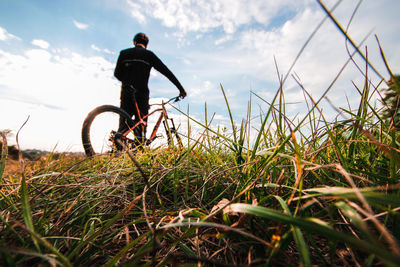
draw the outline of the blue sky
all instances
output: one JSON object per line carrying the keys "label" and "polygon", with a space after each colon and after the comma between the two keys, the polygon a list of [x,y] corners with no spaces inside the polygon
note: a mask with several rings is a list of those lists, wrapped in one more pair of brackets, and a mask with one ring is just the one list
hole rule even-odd
{"label": "blue sky", "polygon": [[[20,136],[21,148],[35,148],[48,150],[81,151],[80,130],[83,119],[90,110],[101,104],[119,105],[119,82],[112,76],[119,51],[132,45],[132,38],[136,32],[146,32],[150,38],[149,49],[156,53],[174,73],[188,92],[188,97],[177,106],[183,110],[190,109],[190,114],[203,121],[204,116],[204,104],[207,103],[208,114],[216,113],[215,124],[228,125],[228,115],[220,88],[221,83],[226,90],[235,119],[239,123],[246,115],[251,90],[262,96],[267,101],[271,100],[278,87],[278,80],[274,63],[275,58],[281,74],[285,75],[304,43],[325,16],[315,0],[250,0],[85,0],[1,0],[0,8],[0,130],[9,129],[15,134],[26,118],[31,116]],[[388,77],[380,57],[374,34],[378,35],[392,69],[396,72],[400,66],[400,40],[397,11],[400,7],[400,0],[364,0],[349,27],[349,33],[357,44],[372,31],[362,49],[367,47],[370,60],[384,77]],[[348,58],[344,38],[328,19],[307,46],[293,70],[310,93],[317,98],[322,94]],[[360,83],[360,74],[351,63],[328,95],[336,106],[347,105],[346,96],[355,107],[359,97],[351,82]],[[288,106],[288,114],[301,117],[305,109],[303,95],[293,79],[289,78],[284,87],[287,102],[299,103]],[[152,71],[150,89],[153,100],[175,96],[178,92],[171,83],[156,71]],[[343,26],[347,25],[358,1],[343,0],[333,13]],[[268,108],[253,96],[253,116]],[[336,115],[327,105],[326,111],[331,118]],[[331,7],[338,1],[324,0],[327,6]],[[372,74],[372,83],[378,83],[379,78]],[[363,67],[362,62],[356,56],[355,61]]]}

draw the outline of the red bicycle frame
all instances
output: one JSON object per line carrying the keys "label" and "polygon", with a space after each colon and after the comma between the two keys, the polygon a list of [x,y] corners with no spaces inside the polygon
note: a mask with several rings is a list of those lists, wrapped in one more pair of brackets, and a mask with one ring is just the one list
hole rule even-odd
{"label": "red bicycle frame", "polygon": [[[173,144],[173,135],[175,135],[179,145],[182,146],[182,141],[176,130],[174,122],[172,118],[169,118],[165,108],[165,105],[169,103],[170,101],[179,99],[178,96],[170,99],[166,102],[163,101],[161,104],[161,108],[156,109],[144,116],[141,115],[140,111],[136,102],[135,103],[135,107],[139,118],[137,123],[132,127],[122,134],[123,138],[127,138],[127,135],[133,131],[137,127],[141,126],[141,136],[145,138],[141,140],[146,140],[146,143],[149,144],[157,137],[156,135],[162,120],[167,136],[168,140],[168,144]],[[149,139],[146,139],[145,130],[147,122],[144,120],[156,112],[161,112],[161,113],[153,129]],[[171,122],[171,126],[169,125],[168,120],[172,121]]]}

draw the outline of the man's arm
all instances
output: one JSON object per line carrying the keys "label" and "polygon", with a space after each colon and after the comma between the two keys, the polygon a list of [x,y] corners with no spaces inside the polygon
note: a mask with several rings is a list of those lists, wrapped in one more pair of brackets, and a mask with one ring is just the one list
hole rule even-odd
{"label": "man's arm", "polygon": [[168,68],[155,54],[151,52],[151,53],[153,56],[153,67],[162,74],[166,77],[177,87],[180,92],[180,97],[183,98],[186,96],[186,92],[181,84],[175,76]]}
{"label": "man's arm", "polygon": [[122,82],[122,76],[123,78],[122,70],[121,66],[122,60],[121,54],[120,54],[117,61],[116,67],[114,72],[114,76],[120,81]]}

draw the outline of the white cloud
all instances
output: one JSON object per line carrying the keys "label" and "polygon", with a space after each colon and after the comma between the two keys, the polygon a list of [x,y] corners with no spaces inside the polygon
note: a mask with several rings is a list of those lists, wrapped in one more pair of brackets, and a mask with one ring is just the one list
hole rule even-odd
{"label": "white cloud", "polygon": [[104,52],[108,54],[114,54],[114,52],[110,51],[110,50],[106,48],[102,50],[104,51]]}
{"label": "white cloud", "polygon": [[[285,75],[288,71],[302,47],[325,15],[314,1],[314,5],[305,6],[283,23],[279,24],[272,28],[264,27],[244,27],[237,30],[235,34],[222,36],[232,36],[232,40],[223,43],[223,48],[217,45],[223,38],[213,42],[218,47],[207,45],[207,49],[194,49],[193,45],[185,56],[192,64],[190,69],[196,69],[192,73],[196,73],[200,79],[192,79],[191,86],[186,86],[194,104],[204,103],[213,104],[216,108],[219,102],[214,99],[215,95],[220,96],[218,84],[222,83],[225,89],[231,89],[234,94],[227,93],[231,107],[236,107],[235,114],[245,113],[249,89],[265,97],[266,101],[270,101],[279,87],[279,80],[274,62],[276,58],[280,76]],[[328,87],[349,57],[346,51],[345,38],[332,23],[329,18],[306,47],[291,73],[299,76],[304,86],[312,95],[316,101]],[[397,29],[395,8],[389,10],[385,9],[390,1],[381,3],[366,0],[362,5],[349,28],[350,35],[356,43],[360,42],[371,29],[378,34],[390,64],[395,72],[400,68],[399,62],[400,40]],[[329,96],[336,106],[347,107],[346,94],[351,101],[358,102],[359,96],[351,81],[363,88],[362,77],[351,62],[331,89]],[[304,110],[305,103],[301,89],[290,75],[284,87],[287,102],[301,102],[301,104],[291,105],[287,109],[296,114]],[[369,58],[379,71],[387,77],[386,71],[383,65],[373,34],[361,48],[364,52],[367,44]],[[353,1],[343,1],[333,14],[345,28],[356,5]],[[207,80],[214,84],[214,89],[207,91],[207,86],[202,82]],[[374,84],[379,80],[370,69],[369,74]],[[355,61],[364,69],[366,64],[356,56]],[[400,7],[398,2],[395,7]]]}
{"label": "white cloud", "polygon": [[214,117],[214,120],[218,120],[223,121],[230,122],[230,119],[228,117],[218,114],[217,113]]}
{"label": "white cloud", "polygon": [[127,2],[130,8],[130,15],[134,18],[140,23],[142,24],[146,22],[146,17],[143,15],[142,10],[142,6],[137,3],[132,2],[131,0],[127,0]]}
{"label": "white cloud", "polygon": [[5,29],[1,27],[0,28],[0,40],[3,41],[14,39],[18,40],[22,40],[20,38],[10,33]]}
{"label": "white cloud", "polygon": [[[251,69],[265,72],[269,80],[276,79],[276,71],[273,62],[275,56],[279,67],[279,71],[285,75],[301,48],[311,34],[317,24],[321,21],[322,17],[321,12],[309,9],[306,9],[294,18],[286,22],[282,27],[273,29],[269,31],[265,30],[249,30],[241,33],[240,42],[240,49],[247,52],[249,48],[254,53],[248,57],[243,59],[248,65],[250,60],[254,65]],[[308,64],[322,59],[312,57],[317,53],[325,51],[326,52],[332,49],[332,45],[336,44],[335,38],[341,37],[335,32],[327,31],[323,38],[320,37],[313,39],[319,43],[318,47],[306,48],[306,51],[314,50],[310,53],[304,53],[301,58]],[[325,56],[338,56],[331,53],[325,53]],[[338,51],[336,48],[332,51]],[[332,67],[331,65],[326,67]],[[340,49],[342,55],[342,50]]]}
{"label": "white cloud", "polygon": [[79,22],[75,20],[73,20],[73,24],[79,29],[81,30],[85,30],[88,29],[89,25],[87,24],[85,24],[81,22]]}
{"label": "white cloud", "polygon": [[219,94],[220,91],[219,84],[206,80],[207,81],[196,81],[195,86],[190,86],[187,90],[190,97],[192,103],[197,104],[203,105],[206,101],[208,103],[206,104],[211,104],[222,103],[222,94]]}
{"label": "white cloud", "polygon": [[100,50],[101,52],[101,49],[95,45],[93,43],[91,46],[92,49],[99,52]]}
{"label": "white cloud", "polygon": [[215,42],[215,45],[219,45],[227,42],[231,40],[232,40],[233,36],[232,38],[232,35],[227,35],[223,37],[219,39],[218,38]]}
{"label": "white cloud", "polygon": [[49,43],[43,40],[37,39],[33,39],[31,43],[34,45],[39,47],[43,49],[48,49],[50,45]]}
{"label": "white cloud", "polygon": [[218,0],[214,1],[204,0],[189,0],[185,1],[167,0],[140,0],[134,3],[130,0],[128,0],[132,17],[133,16],[141,23],[145,22],[145,15],[161,20],[165,26],[178,29],[183,32],[199,31],[203,32],[222,27],[225,32],[231,34],[235,32],[238,27],[254,22],[266,25],[278,14],[285,14],[306,3],[312,2],[310,0],[296,1],[284,0],[280,1],[270,0],[254,0],[250,1],[244,0]]}
{"label": "white cloud", "polygon": [[94,44],[92,44],[91,47],[92,49],[98,52],[103,52],[107,54],[114,54],[114,52],[113,52],[108,49],[102,49],[97,46]]}
{"label": "white cloud", "polygon": [[[278,81],[274,61],[275,56],[281,77],[286,74],[294,60],[312,32],[323,18],[324,14],[319,8],[305,8],[292,19],[287,21],[282,27],[278,27],[271,30],[265,29],[252,29],[240,33],[240,45],[231,47],[228,58],[236,52],[241,51],[241,58],[242,64],[238,65],[239,72],[249,74],[253,80],[259,78],[268,82]],[[306,47],[291,73],[299,76],[302,83],[316,101],[325,91],[348,59],[344,37],[333,24],[328,19]],[[395,53],[400,50],[400,39],[396,33],[396,12],[386,11],[384,2],[379,4],[372,1],[366,1],[361,7],[349,28],[349,34],[356,43],[360,43],[370,30],[374,30],[382,40],[392,40],[384,46],[387,57],[391,59],[392,69],[399,69],[400,65],[395,59],[399,58]],[[352,103],[358,103],[359,95],[351,81],[362,88],[363,84],[363,77],[355,67],[353,63],[350,63],[333,86],[328,96],[337,107],[347,107],[346,94]],[[361,47],[362,52],[368,49],[368,58],[377,69],[387,78],[388,76],[379,53],[375,39],[372,35]],[[284,87],[287,102],[295,102],[302,101],[304,106],[304,98],[299,87],[290,75]],[[333,14],[345,28],[346,27],[356,4],[351,1],[344,1]],[[375,85],[381,80],[369,68],[369,77]],[[356,55],[355,60],[361,69],[365,70],[365,63]],[[295,112],[302,112],[300,105],[287,108]],[[266,88],[256,88],[255,92],[260,92]],[[277,86],[268,90],[277,90]],[[354,50],[350,45],[350,53]],[[330,109],[329,105],[324,110]]]}
{"label": "white cloud", "polygon": [[21,144],[23,148],[37,148],[51,150],[58,143],[58,149],[62,151],[68,150],[81,151],[80,131],[83,120],[88,112],[95,107],[102,104],[119,105],[119,83],[113,77],[114,64],[101,57],[87,57],[73,52],[57,51],[51,52],[41,49],[31,49],[18,54],[6,52],[0,49],[0,114],[6,114],[13,110],[13,116],[1,116],[0,125],[16,131],[22,124],[25,119],[30,115],[30,119],[23,131],[21,137]]}

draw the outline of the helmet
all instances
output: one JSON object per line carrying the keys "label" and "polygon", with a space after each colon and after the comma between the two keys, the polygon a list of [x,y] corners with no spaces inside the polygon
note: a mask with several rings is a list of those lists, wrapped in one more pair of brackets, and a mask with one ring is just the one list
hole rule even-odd
{"label": "helmet", "polygon": [[149,41],[149,39],[146,34],[142,33],[137,33],[134,38],[133,40],[134,44],[135,42],[138,43],[145,45],[147,48],[147,45]]}

